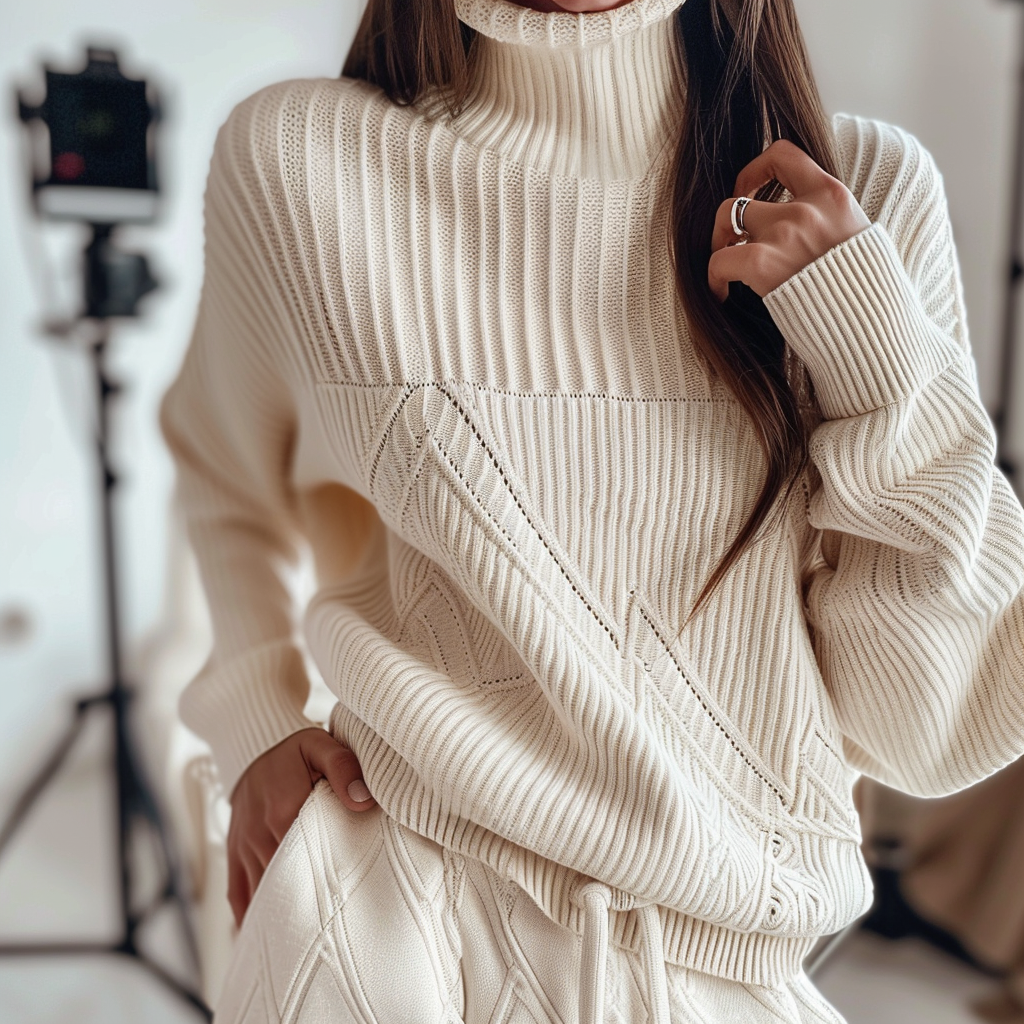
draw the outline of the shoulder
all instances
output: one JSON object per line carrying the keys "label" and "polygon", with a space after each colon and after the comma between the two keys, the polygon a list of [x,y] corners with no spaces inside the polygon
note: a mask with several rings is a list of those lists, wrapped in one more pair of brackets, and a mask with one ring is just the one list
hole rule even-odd
{"label": "shoulder", "polygon": [[878,214],[906,199],[923,199],[942,189],[942,177],[933,157],[920,140],[907,130],[880,120],[839,113],[831,119],[844,180],[869,215]]}
{"label": "shoulder", "polygon": [[910,270],[917,259],[925,255],[926,242],[948,234],[948,211],[943,178],[933,156],[920,140],[907,130],[880,120],[839,113],[832,118],[842,178],[871,221],[879,223],[886,229]]}
{"label": "shoulder", "polygon": [[273,175],[302,159],[312,146],[329,145],[345,128],[365,118],[375,106],[388,103],[380,90],[363,81],[342,77],[285,80],[263,87],[237,103],[219,129],[214,149],[214,163],[237,173],[256,170]]}
{"label": "shoulder", "polygon": [[253,207],[256,215],[264,219],[276,209],[307,209],[312,205],[331,205],[340,193],[359,191],[361,186],[379,187],[385,176],[381,169],[384,148],[393,164],[407,157],[406,137],[420,114],[414,109],[393,103],[379,87],[359,79],[340,77],[286,80],[261,88],[237,104],[219,129],[210,168],[210,188],[218,181],[226,183],[226,191]]}
{"label": "shoulder", "polygon": [[360,110],[378,103],[388,103],[381,90],[362,80],[340,76],[335,78],[301,78],[284,80],[262,87],[237,103],[228,115],[222,130],[250,130],[261,127],[280,126],[297,116],[305,123],[311,119],[315,122],[327,116],[357,116]]}

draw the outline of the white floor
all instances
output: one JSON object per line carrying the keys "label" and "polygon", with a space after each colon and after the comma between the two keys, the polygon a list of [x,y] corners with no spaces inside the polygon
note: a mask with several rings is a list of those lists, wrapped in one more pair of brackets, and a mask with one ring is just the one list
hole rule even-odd
{"label": "white floor", "polygon": [[[0,941],[58,936],[63,939],[109,938],[115,928],[113,863],[105,840],[113,835],[112,800],[104,791],[99,755],[103,738],[101,728],[91,730],[0,861]],[[913,939],[893,943],[861,932],[837,952],[814,979],[824,993],[852,1024],[979,1024],[969,1005],[996,992],[995,983],[961,963]],[[0,1024],[189,1024],[200,1019],[136,964],[118,957],[0,958]],[[155,924],[148,945],[178,972],[185,961],[177,946],[173,919],[167,916]]]}

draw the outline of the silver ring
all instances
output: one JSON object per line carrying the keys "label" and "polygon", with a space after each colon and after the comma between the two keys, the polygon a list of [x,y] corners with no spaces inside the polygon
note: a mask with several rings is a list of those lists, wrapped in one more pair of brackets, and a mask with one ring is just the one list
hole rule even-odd
{"label": "silver ring", "polygon": [[734,201],[731,211],[731,221],[734,232],[738,237],[747,234],[744,224],[744,212],[746,205],[751,201],[749,197],[741,196]]}

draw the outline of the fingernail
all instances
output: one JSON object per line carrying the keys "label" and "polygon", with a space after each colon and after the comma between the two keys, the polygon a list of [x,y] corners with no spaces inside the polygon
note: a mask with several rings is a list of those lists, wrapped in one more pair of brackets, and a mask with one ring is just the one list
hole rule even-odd
{"label": "fingernail", "polygon": [[361,803],[371,798],[371,794],[362,779],[355,779],[348,786],[348,792],[354,801]]}

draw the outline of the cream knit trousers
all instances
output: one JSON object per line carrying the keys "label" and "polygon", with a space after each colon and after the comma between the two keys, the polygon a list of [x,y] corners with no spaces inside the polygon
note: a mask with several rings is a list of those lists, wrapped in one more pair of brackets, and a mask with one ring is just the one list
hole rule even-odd
{"label": "cream knit trousers", "polygon": [[[584,953],[582,936],[548,919],[523,890],[482,863],[447,849],[397,823],[379,807],[360,813],[346,810],[323,779],[315,787],[267,868],[243,921],[215,1015],[215,1024],[576,1024],[579,1019],[579,977]],[[779,988],[741,984],[665,963],[671,1024],[845,1024],[803,973]],[[640,1024],[650,1019],[650,976],[639,955],[611,944],[605,966],[603,1019],[610,1024]]]}

